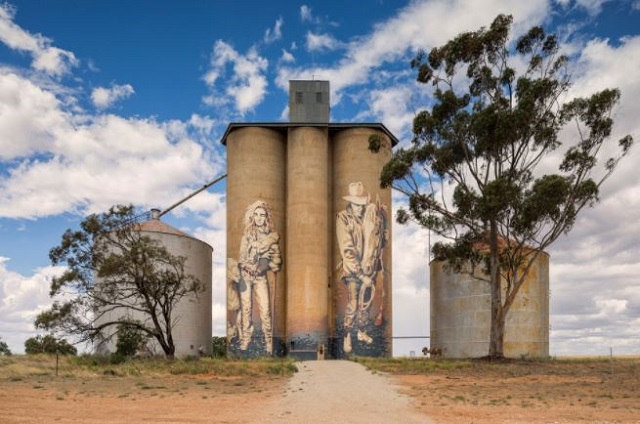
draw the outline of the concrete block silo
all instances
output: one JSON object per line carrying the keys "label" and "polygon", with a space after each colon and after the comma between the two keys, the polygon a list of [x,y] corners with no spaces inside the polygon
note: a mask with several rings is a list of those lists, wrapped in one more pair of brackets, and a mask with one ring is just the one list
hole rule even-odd
{"label": "concrete block silo", "polygon": [[[454,271],[446,266],[444,261],[432,261],[430,267],[431,347],[442,350],[443,356],[453,358],[465,358],[482,357],[488,355],[491,317],[490,306],[491,298],[489,284],[485,281],[471,277],[468,273]],[[549,357],[549,255],[543,252],[537,257],[507,316],[505,325],[504,352],[505,357]]]}

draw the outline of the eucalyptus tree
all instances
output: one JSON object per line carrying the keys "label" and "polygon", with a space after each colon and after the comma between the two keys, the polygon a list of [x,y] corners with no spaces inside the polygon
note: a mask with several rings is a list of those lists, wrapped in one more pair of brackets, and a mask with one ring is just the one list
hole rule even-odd
{"label": "eucalyptus tree", "polygon": [[59,246],[52,248],[49,255],[53,265],[66,265],[66,270],[58,277],[52,278],[50,296],[55,299],[51,308],[38,315],[35,322],[36,328],[55,331],[72,336],[79,342],[104,342],[116,336],[125,328],[155,340],[169,359],[175,356],[173,332],[177,319],[173,313],[177,304],[186,296],[197,296],[204,288],[203,284],[185,269],[186,257],[173,255],[157,241],[140,229],[134,207],[117,205],[107,212],[88,216],[80,224],[80,230],[66,230]]}
{"label": "eucalyptus tree", "polygon": [[[412,142],[409,147],[397,150],[381,173],[381,186],[395,188],[408,196],[408,207],[399,211],[397,218],[401,223],[413,220],[441,236],[441,241],[433,246],[434,259],[447,261],[450,266],[484,280],[491,286],[491,324],[488,357],[502,358],[506,317],[537,256],[561,236],[571,230],[580,211],[597,203],[600,188],[632,146],[633,138],[627,134],[615,144],[610,141],[613,123],[612,112],[619,101],[620,93],[617,89],[606,89],[583,98],[567,99],[571,83],[568,57],[562,54],[558,38],[537,25],[516,40],[510,40],[512,16],[498,15],[488,28],[462,33],[442,46],[417,55],[411,62],[419,83],[432,85],[434,102],[430,110],[422,110],[414,117]],[[379,148],[380,140],[372,136],[369,147],[375,151]],[[453,186],[452,196],[443,196],[445,185]]]}

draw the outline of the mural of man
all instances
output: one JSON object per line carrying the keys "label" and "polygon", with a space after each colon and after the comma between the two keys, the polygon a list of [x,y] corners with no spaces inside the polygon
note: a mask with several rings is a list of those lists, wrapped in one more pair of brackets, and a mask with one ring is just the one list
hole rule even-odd
{"label": "mural of man", "polygon": [[[379,256],[386,240],[386,220],[378,222],[383,228],[378,228],[379,240],[372,240],[366,227],[371,228],[376,218],[375,214],[380,206],[370,203],[370,197],[364,194],[364,188],[362,182],[351,182],[348,187],[348,196],[342,196],[347,202],[346,209],[338,213],[336,223],[337,239],[342,259],[342,281],[347,286],[348,299],[344,319],[344,329],[345,333],[343,348],[345,353],[350,353],[352,349],[352,334],[355,326],[357,340],[367,345],[374,343],[372,338],[365,329],[370,322],[370,309],[375,291],[375,279],[379,268],[371,265],[373,260],[379,263]],[[366,257],[378,254],[378,257]],[[364,251],[369,247],[369,252]]]}
{"label": "mural of man", "polygon": [[282,258],[279,245],[279,235],[274,229],[271,209],[268,204],[262,201],[256,201],[247,208],[244,221],[245,226],[240,245],[238,265],[240,279],[238,286],[240,297],[241,320],[240,331],[240,350],[247,350],[253,336],[254,328],[252,317],[253,303],[254,297],[256,303],[265,340],[265,349],[268,355],[273,353],[272,310],[273,306],[270,299],[269,272],[275,278],[275,274],[280,270],[282,263]]}

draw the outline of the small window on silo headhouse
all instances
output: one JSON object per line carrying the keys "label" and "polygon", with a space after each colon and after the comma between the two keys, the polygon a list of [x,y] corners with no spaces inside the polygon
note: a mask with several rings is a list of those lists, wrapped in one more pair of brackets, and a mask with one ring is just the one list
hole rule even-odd
{"label": "small window on silo headhouse", "polygon": [[303,93],[301,92],[296,92],[295,95],[295,102],[298,104],[302,104],[303,102]]}
{"label": "small window on silo headhouse", "polygon": [[323,99],[322,92],[316,92],[316,102],[319,103],[323,103]]}

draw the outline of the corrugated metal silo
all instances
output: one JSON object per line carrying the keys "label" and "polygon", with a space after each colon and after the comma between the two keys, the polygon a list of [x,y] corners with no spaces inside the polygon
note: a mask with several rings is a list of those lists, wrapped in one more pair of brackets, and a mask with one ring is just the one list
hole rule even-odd
{"label": "corrugated metal silo", "polygon": [[[154,215],[151,219],[138,225],[137,229],[145,236],[157,241],[172,255],[186,257],[185,268],[186,274],[194,276],[203,285],[203,290],[196,295],[190,295],[180,299],[174,307],[172,316],[173,322],[172,333],[176,350],[175,357],[197,356],[202,353],[211,354],[212,319],[212,247],[207,244],[161,221],[157,216],[157,211],[153,211]],[[124,315],[144,321],[149,317],[138,312],[124,308],[119,308],[105,315],[102,319],[107,320]],[[102,353],[115,351],[115,339],[98,346],[97,351]],[[149,339],[148,346],[153,353],[161,355],[163,351],[154,339]]]}

